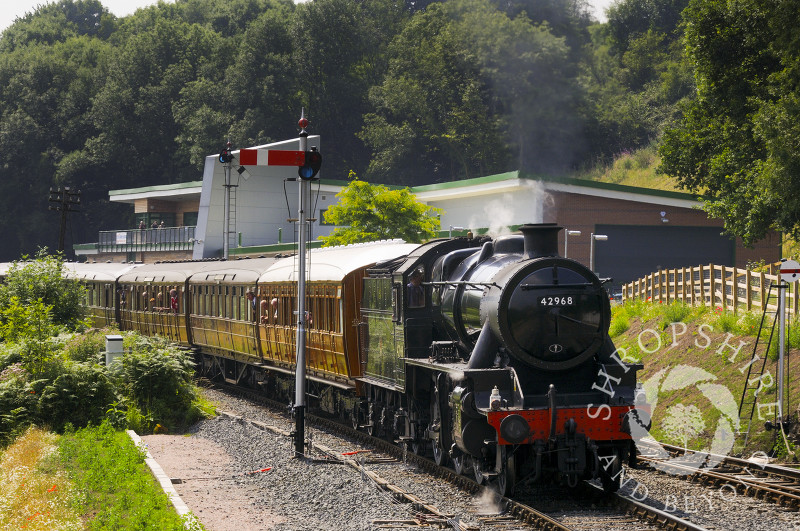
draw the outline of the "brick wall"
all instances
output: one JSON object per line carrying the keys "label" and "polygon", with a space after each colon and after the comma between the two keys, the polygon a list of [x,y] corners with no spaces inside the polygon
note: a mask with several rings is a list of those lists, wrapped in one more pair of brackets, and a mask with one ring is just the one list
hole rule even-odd
{"label": "brick wall", "polygon": [[[717,219],[709,219],[704,211],[695,209],[667,206],[587,195],[550,191],[552,200],[545,203],[544,222],[554,222],[570,230],[581,230],[581,236],[568,237],[568,256],[588,265],[590,249],[590,234],[594,232],[597,225],[618,225],[658,226],[665,225],[660,212],[664,212],[670,226],[703,227],[719,227],[722,233],[723,222]],[[763,259],[768,263],[778,261],[781,253],[779,248],[780,236],[773,231],[767,238],[756,243],[752,249],[745,248],[737,238],[735,250],[735,267],[744,268],[748,262]],[[564,253],[564,230],[559,237],[559,253]],[[601,241],[595,245],[602,245]]]}

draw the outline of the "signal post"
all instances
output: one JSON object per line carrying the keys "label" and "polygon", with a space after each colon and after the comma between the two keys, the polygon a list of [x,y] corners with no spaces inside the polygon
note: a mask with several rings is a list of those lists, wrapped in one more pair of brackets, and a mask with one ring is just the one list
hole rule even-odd
{"label": "signal post", "polygon": [[307,225],[311,182],[318,179],[316,176],[321,166],[322,158],[316,147],[308,148],[307,142],[308,134],[306,130],[309,124],[303,112],[298,123],[299,129],[299,151],[279,150],[241,149],[239,156],[241,165],[271,165],[298,166],[299,201],[298,210],[299,236],[298,290],[296,348],[296,388],[294,410],[296,424],[295,431],[292,435],[295,442],[295,457],[304,457],[304,417],[306,406],[306,278]]}

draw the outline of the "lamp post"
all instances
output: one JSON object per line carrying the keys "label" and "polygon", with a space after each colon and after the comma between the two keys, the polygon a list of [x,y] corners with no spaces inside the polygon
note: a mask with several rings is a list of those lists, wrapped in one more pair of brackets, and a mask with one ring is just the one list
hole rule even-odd
{"label": "lamp post", "polygon": [[609,236],[605,235],[591,233],[590,242],[590,250],[589,267],[592,272],[594,272],[594,255],[595,241],[607,241]]}
{"label": "lamp post", "polygon": [[577,230],[566,230],[565,232],[564,245],[564,258],[567,258],[568,242],[568,237],[571,236],[579,236],[581,235],[581,231]]}

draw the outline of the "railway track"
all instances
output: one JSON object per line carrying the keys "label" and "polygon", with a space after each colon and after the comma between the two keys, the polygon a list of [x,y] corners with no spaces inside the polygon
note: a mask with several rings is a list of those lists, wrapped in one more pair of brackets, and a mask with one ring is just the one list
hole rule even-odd
{"label": "railway track", "polygon": [[[596,511],[591,514],[572,514],[562,519],[555,518],[520,500],[499,496],[493,492],[494,504],[501,509],[498,513],[476,517],[483,523],[495,529],[533,529],[570,531],[593,530],[633,529],[637,530],[664,529],[676,531],[704,531],[704,529],[674,515],[644,504],[630,497],[617,494],[607,494],[598,486],[585,482],[582,486],[592,500],[601,500],[604,511]],[[333,434],[351,439],[360,444],[373,447],[376,451],[397,461],[412,465],[430,475],[443,479],[464,492],[475,495],[489,489],[471,479],[448,468],[437,465],[432,461],[384,439],[378,438],[326,417],[306,414],[306,419],[309,424]],[[336,460],[356,469],[379,488],[389,491],[395,497],[411,504],[417,512],[417,522],[430,523],[453,529],[468,531],[458,522],[453,520],[451,515],[444,513],[377,475],[366,467],[367,461],[344,457],[329,448],[314,442],[312,437],[306,444],[309,454],[319,452],[325,455],[327,459]],[[286,405],[270,399],[260,393],[224,384],[214,384],[221,389],[258,402],[277,411],[286,412]],[[282,430],[280,434],[289,437],[290,433]],[[274,427],[258,426],[264,429],[270,429],[274,431]]]}
{"label": "railway track", "polygon": [[[679,457],[686,456],[686,449],[674,445],[660,444],[661,452],[657,444],[641,441],[656,453],[648,455],[639,455],[638,460],[664,472],[677,474],[690,481],[720,488],[728,487],[734,489],[736,493],[745,495],[776,504],[795,511],[800,510],[800,470],[768,464],[764,464],[733,457],[710,454],[708,456],[719,463],[712,469],[698,468],[696,461],[682,462]],[[662,456],[664,450],[668,453]],[[696,455],[690,452],[689,456]]]}

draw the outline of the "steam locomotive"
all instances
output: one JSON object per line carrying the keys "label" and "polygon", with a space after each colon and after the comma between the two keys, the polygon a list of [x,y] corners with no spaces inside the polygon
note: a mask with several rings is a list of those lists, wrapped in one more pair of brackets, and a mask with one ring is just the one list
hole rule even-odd
{"label": "steam locomotive", "polygon": [[574,486],[580,479],[599,478],[608,491],[618,488],[622,461],[636,459],[631,427],[647,427],[643,393],[635,376],[643,366],[620,359],[608,335],[610,301],[600,279],[580,263],[557,256],[558,226],[553,224],[523,225],[521,233],[492,239],[488,237],[439,239],[420,245],[391,241],[309,251],[306,315],[296,315],[296,257],[148,264],[68,264],[66,274],[87,286],[87,304],[97,327],[115,324],[122,329],[162,335],[194,349],[202,376],[261,389],[270,396],[292,400],[294,379],[296,330],[301,318],[307,331],[307,394],[309,406],[338,417],[356,427],[409,446],[416,453],[432,452],[433,458],[508,495],[519,482],[554,480]]}

